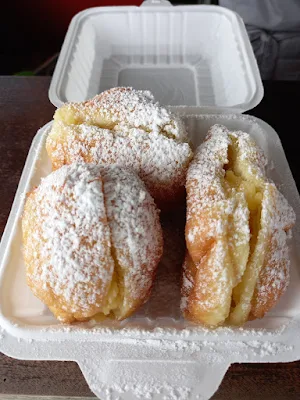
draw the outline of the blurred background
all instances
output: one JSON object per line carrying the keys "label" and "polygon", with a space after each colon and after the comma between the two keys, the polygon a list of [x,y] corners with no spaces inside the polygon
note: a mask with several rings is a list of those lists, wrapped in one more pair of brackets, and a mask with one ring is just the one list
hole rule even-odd
{"label": "blurred background", "polygon": [[[26,1],[11,1],[1,5],[1,16],[0,33],[2,39],[0,43],[0,75],[52,75],[62,43],[71,19],[76,13],[88,7],[122,5],[140,5],[142,0],[28,0]],[[215,4],[229,8],[239,13],[243,18],[261,71],[262,79],[267,80],[300,80],[300,0],[210,0],[184,1],[171,1],[174,5],[183,4]]]}

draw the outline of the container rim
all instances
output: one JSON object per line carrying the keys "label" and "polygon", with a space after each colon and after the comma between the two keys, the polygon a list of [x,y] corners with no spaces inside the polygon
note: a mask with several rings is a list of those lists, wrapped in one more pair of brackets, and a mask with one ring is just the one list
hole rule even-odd
{"label": "container rim", "polygon": [[177,12],[188,11],[201,10],[201,12],[215,12],[223,15],[231,21],[239,35],[237,35],[238,43],[239,47],[248,60],[248,65],[247,69],[248,79],[252,80],[252,84],[254,90],[250,98],[246,102],[229,107],[216,105],[211,107],[193,106],[193,108],[202,109],[206,109],[206,113],[215,113],[216,110],[226,113],[242,113],[251,110],[261,102],[264,94],[264,90],[257,62],[242,18],[235,12],[220,6],[212,5],[184,5],[172,6],[168,4],[155,4],[151,3],[146,6],[108,6],[88,8],[76,14],[72,19],[68,28],[55,69],[50,85],[48,93],[51,103],[57,108],[63,105],[67,101],[62,95],[63,80],[66,75],[69,60],[75,43],[78,30],[85,19],[93,15],[100,13],[114,13],[122,11],[133,11],[139,13],[166,12],[179,13]]}

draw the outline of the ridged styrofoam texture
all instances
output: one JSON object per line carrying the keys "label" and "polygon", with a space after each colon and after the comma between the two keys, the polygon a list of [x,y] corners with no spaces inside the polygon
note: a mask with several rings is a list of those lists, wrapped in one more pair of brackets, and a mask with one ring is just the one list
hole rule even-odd
{"label": "ridged styrofoam texture", "polygon": [[69,27],[50,86],[49,95],[51,102],[58,107],[65,102],[86,100],[107,89],[118,86],[132,86],[137,89],[150,89],[158,102],[165,105],[177,106],[224,107],[224,112],[242,112],[253,108],[262,100],[263,89],[256,61],[242,19],[235,13],[222,7],[212,6],[171,6],[165,1],[145,1],[142,7],[100,7],[85,10],[74,17]]}
{"label": "ridged styrofoam texture", "polygon": [[[51,171],[50,161],[45,150],[45,140],[51,126],[50,122],[39,130],[32,144],[1,244],[0,256],[0,351],[12,357],[24,359],[71,360],[78,362],[91,389],[103,400],[130,399],[148,399],[151,393],[154,399],[182,400],[193,399],[208,399],[217,388],[230,364],[234,362],[267,362],[292,361],[300,358],[300,329],[299,224],[293,229],[293,238],[291,242],[291,284],[276,308],[263,319],[251,322],[245,329],[220,328],[212,331],[191,325],[181,318],[179,310],[180,261],[174,252],[159,270],[153,294],[149,302],[134,316],[126,321],[105,323],[88,323],[71,326],[64,326],[58,323],[44,305],[34,297],[25,282],[25,268],[23,264],[20,220],[26,193]],[[259,119],[243,115],[222,115],[184,116],[192,142],[197,145],[202,141],[210,126],[219,122],[231,129],[248,131],[264,150],[269,160],[268,174],[273,178],[293,207],[300,222],[300,205],[299,196],[278,136],[271,127]],[[177,248],[176,242],[170,249]],[[169,246],[167,239],[164,246]]]}

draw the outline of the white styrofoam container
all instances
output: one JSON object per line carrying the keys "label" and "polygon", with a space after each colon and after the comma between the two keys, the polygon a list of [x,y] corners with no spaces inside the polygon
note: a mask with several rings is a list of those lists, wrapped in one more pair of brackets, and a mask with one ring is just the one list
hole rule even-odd
{"label": "white styrofoam container", "polygon": [[[103,400],[123,400],[146,399],[153,393],[153,399],[208,399],[216,390],[230,364],[234,362],[266,362],[293,361],[300,358],[300,292],[299,245],[300,234],[298,224],[294,229],[291,244],[291,284],[277,306],[264,319],[248,323],[244,329],[220,328],[212,331],[187,323],[180,315],[178,304],[179,299],[180,271],[174,260],[161,266],[152,298],[134,317],[122,322],[89,323],[66,326],[59,324],[45,306],[32,294],[25,281],[25,267],[23,262],[20,219],[26,193],[52,170],[45,148],[45,140],[51,126],[50,122],[39,130],[32,144],[2,240],[0,250],[0,351],[10,356],[23,359],[66,360],[77,361],[92,391]],[[300,221],[300,203],[299,196],[279,139],[274,130],[264,122],[256,118],[238,114],[199,115],[184,116],[191,141],[196,145],[202,141],[210,126],[219,122],[231,129],[248,131],[264,150],[269,160],[268,174],[274,180],[293,207]]]}
{"label": "white styrofoam container", "polygon": [[[20,218],[26,193],[52,170],[44,145],[51,123],[40,129],[33,141],[0,246],[0,351],[10,356],[23,359],[72,360],[78,363],[92,391],[103,400],[131,399],[162,399],[167,400],[208,399],[215,392],[230,364],[234,362],[268,362],[293,361],[300,358],[300,317],[299,313],[300,299],[299,252],[298,246],[300,235],[298,224],[293,231],[294,235],[291,244],[291,284],[279,303],[264,319],[248,323],[245,328],[209,330],[192,325],[182,319],[179,310],[180,265],[177,260],[165,261],[159,270],[153,295],[148,303],[131,318],[122,322],[89,323],[66,326],[59,324],[45,306],[34,296],[26,285],[22,249]],[[183,115],[192,142],[196,145],[201,142],[212,124],[221,123],[232,129],[243,130],[250,133],[264,150],[270,161],[268,172],[292,205],[300,221],[300,203],[299,196],[278,136],[271,127],[259,119],[238,114],[257,105],[263,96],[263,89],[256,62],[242,20],[234,12],[213,6],[185,6],[171,7],[167,0],[148,0],[140,7],[106,7],[89,9],[75,16],[69,28],[50,87],[49,96],[54,105],[59,106],[66,101],[83,101],[108,88],[120,85],[130,85],[138,89],[151,89],[157,100]]]}
{"label": "white styrofoam container", "polygon": [[148,0],[140,7],[101,7],[88,9],[76,15],[70,25],[57,64],[49,90],[49,98],[57,108],[67,101],[82,101],[112,87],[121,86],[132,86],[137,89],[149,89],[161,104],[178,107],[182,105],[187,106],[214,107],[223,108],[223,112],[242,112],[251,109],[261,101],[263,94],[263,89],[257,65],[243,21],[236,13],[218,6],[173,6],[166,0]]}

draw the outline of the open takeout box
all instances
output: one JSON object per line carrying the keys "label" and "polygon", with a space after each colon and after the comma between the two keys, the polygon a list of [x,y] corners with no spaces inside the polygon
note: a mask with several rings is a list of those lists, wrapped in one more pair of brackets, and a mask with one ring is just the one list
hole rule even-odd
{"label": "open takeout box", "polygon": [[[263,319],[249,323],[243,328],[221,328],[210,330],[190,324],[181,318],[178,306],[183,235],[179,232],[176,217],[165,221],[164,228],[167,237],[165,254],[159,269],[152,297],[148,303],[131,318],[122,322],[83,323],[71,326],[60,325],[42,303],[34,297],[26,285],[22,252],[20,219],[26,193],[52,170],[44,145],[52,122],[39,129],[32,143],[1,243],[0,286],[0,351],[15,358],[38,360],[72,360],[78,363],[92,391],[103,400],[130,399],[208,399],[215,392],[230,364],[236,362],[282,362],[300,359],[300,317],[299,312],[300,298],[299,251],[296,247],[300,237],[298,226],[294,227],[291,245],[291,285],[277,306]],[[243,130],[252,135],[265,152],[269,160],[268,174],[275,181],[289,201],[300,220],[300,205],[299,196],[279,139],[275,131],[263,121],[241,114],[257,105],[263,96],[263,89],[256,62],[242,20],[234,13],[220,7],[208,6],[185,6],[171,7],[168,1],[145,1],[141,7],[113,7],[89,9],[75,16],[69,28],[49,90],[49,98],[57,107],[66,101],[82,101],[110,87],[124,85],[151,90],[159,101],[181,114],[194,145],[200,144],[211,125],[221,123],[234,130]]]}

